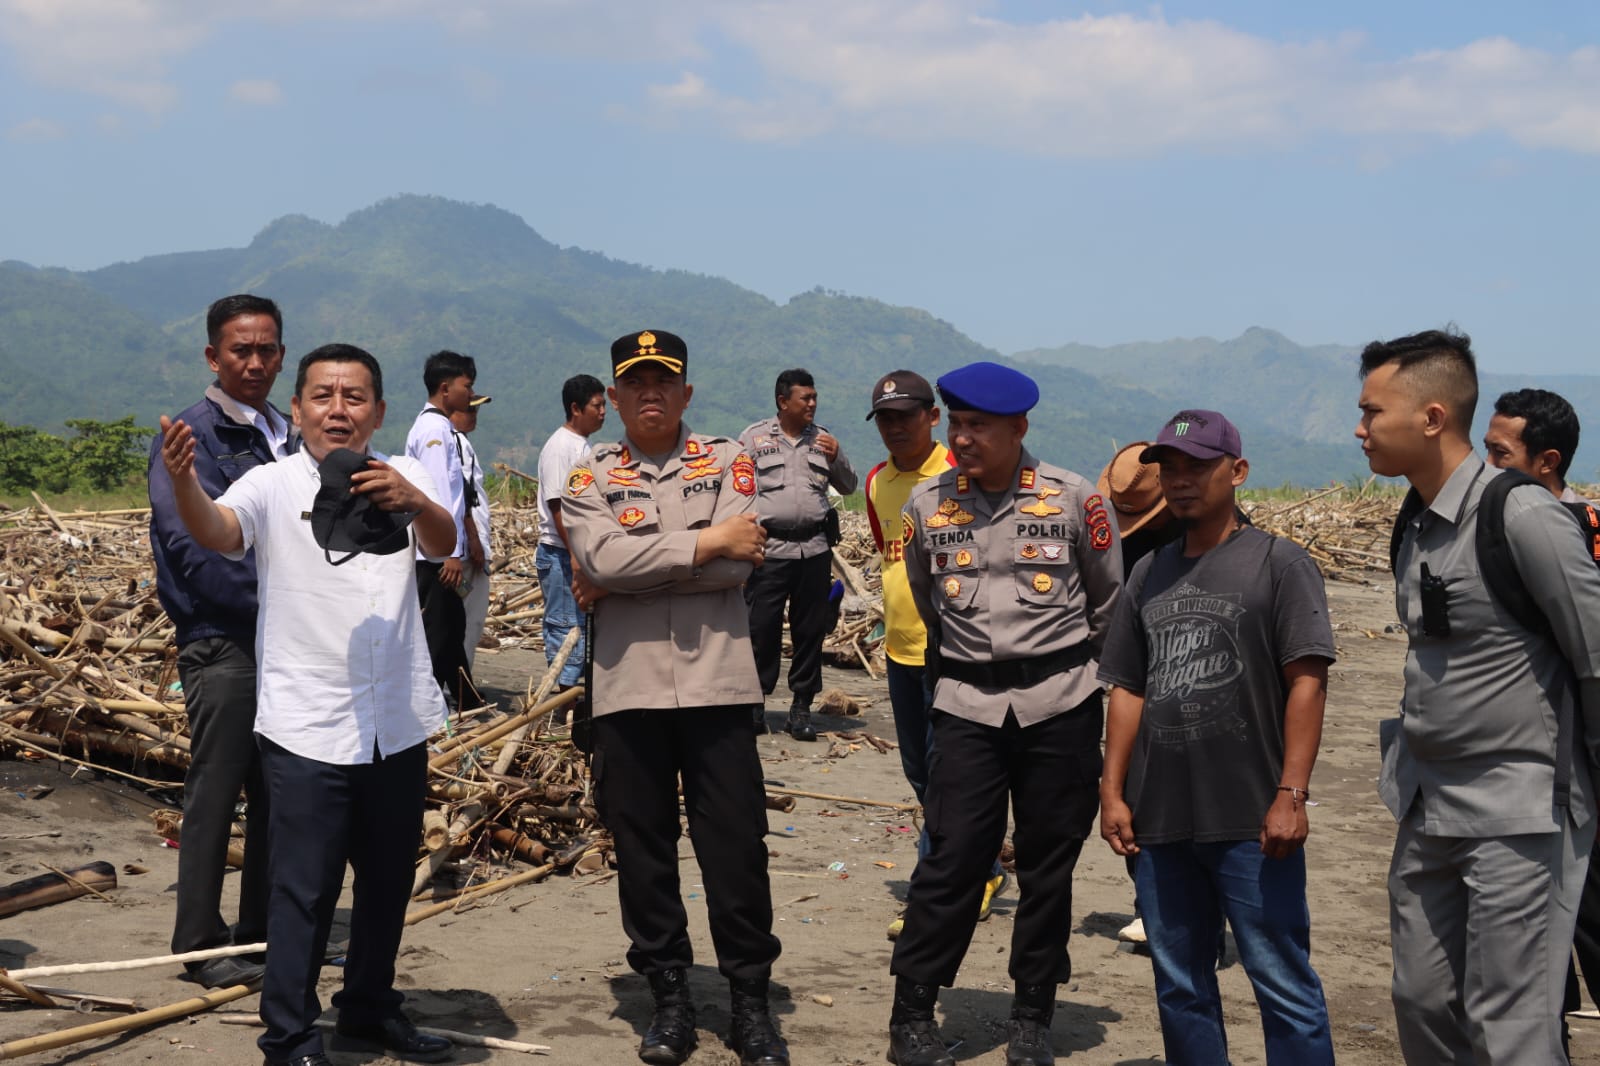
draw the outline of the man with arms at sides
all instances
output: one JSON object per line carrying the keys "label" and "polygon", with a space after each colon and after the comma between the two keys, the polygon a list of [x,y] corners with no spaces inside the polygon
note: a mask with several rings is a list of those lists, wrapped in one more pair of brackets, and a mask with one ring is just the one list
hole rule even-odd
{"label": "man with arms at sides", "polygon": [[1305,550],[1240,521],[1235,495],[1250,470],[1235,426],[1216,411],[1188,410],[1172,418],[1138,460],[1158,463],[1161,492],[1183,533],[1132,568],[1100,660],[1099,679],[1111,685],[1100,801],[1102,835],[1120,856],[1138,855],[1135,876],[1154,972],[1167,1063],[1198,1066],[1229,1061],[1214,948],[1226,913],[1260,1006],[1267,1059],[1274,1066],[1331,1066],[1334,1060],[1325,996],[1311,962],[1304,848],[1311,774],[1321,736],[1328,670],[1336,655],[1321,575]]}
{"label": "man with arms at sides", "polygon": [[463,648],[467,620],[461,590],[469,560],[467,485],[452,419],[455,413],[468,407],[475,394],[476,367],[473,358],[443,349],[426,358],[423,380],[429,397],[409,431],[405,454],[423,464],[458,528],[456,548],[441,561],[424,556],[419,549],[416,557],[417,581],[424,626],[434,673],[450,709],[458,709],[464,701],[478,698],[471,682],[469,662]]}
{"label": "man with arms at sides", "polygon": [[927,668],[937,671],[932,717],[935,747],[929,770],[927,820],[932,849],[915,866],[903,930],[890,963],[895,979],[888,1058],[899,1066],[950,1066],[954,1062],[933,1023],[938,987],[953,984],[977,923],[986,872],[1004,842],[1009,806],[1014,812],[1019,891],[1009,971],[1016,984],[1008,1025],[1007,1066],[1047,1066],[1055,1061],[1049,1040],[1058,983],[1071,979],[1069,952],[1073,871],[1094,817],[1101,760],[1102,694],[1093,670],[1122,582],[1120,551],[1102,499],[1084,477],[1035,459],[1022,444],[1039,391],[1033,380],[1008,367],[981,361],[948,373],[937,382],[949,416],[948,440],[959,466],[917,486],[902,512],[902,539],[912,596],[929,633]]}
{"label": "man with arms at sides", "polygon": [[[821,650],[825,640],[832,575],[832,546],[837,540],[837,516],[829,503],[829,487],[844,495],[855,491],[859,478],[834,436],[815,423],[817,392],[811,373],[797,367],[780,373],[775,384],[776,416],[748,426],[739,439],[757,466],[760,517],[767,534],[766,561],[751,577],[745,588],[757,667],[764,694],[775,690],[781,664],[783,620],[786,603],[793,653],[788,678],[792,701],[786,728],[795,740],[810,741],[817,739],[809,708],[822,687]],[[760,707],[753,713],[758,730],[765,732],[765,715]]]}
{"label": "man with arms at sides", "polygon": [[162,418],[162,460],[173,485],[179,515],[198,543],[236,559],[255,548],[261,601],[256,643],[259,674],[256,730],[271,803],[269,945],[260,1011],[267,1030],[259,1041],[267,1066],[328,1066],[316,1020],[322,1011],[315,989],[348,860],[356,875],[343,989],[334,996],[340,1034],[377,1044],[403,1059],[438,1062],[451,1055],[449,1041],[419,1033],[401,1012],[393,977],[419,836],[427,767],[425,742],[444,722],[444,704],[426,651],[409,542],[386,554],[361,553],[332,566],[307,519],[318,497],[323,459],[338,448],[370,455],[367,466],[350,477],[351,489],[384,511],[415,515],[415,545],[434,559],[446,556],[456,545],[456,525],[422,466],[408,457],[375,456],[367,447],[384,414],[381,369],[370,353],[338,343],[310,351],[299,364],[291,411],[304,443],[297,455],[250,471],[213,502],[195,475],[196,436],[185,423]]}
{"label": "man with arms at sides", "polygon": [[[266,939],[268,801],[255,742],[257,593],[254,555],[232,561],[196,543],[183,525],[161,455],[159,436],[152,444],[148,472],[151,518],[150,537],[156,564],[160,602],[175,626],[192,759],[186,777],[172,952],[185,953],[233,943],[255,943]],[[219,495],[248,470],[284,457],[291,446],[290,421],[268,401],[284,357],[281,312],[271,299],[242,293],[218,300],[208,309],[206,363],[217,377],[202,399],[180,414],[195,439],[193,470],[206,492]],[[242,787],[247,801],[245,856],[239,895],[239,921],[231,930],[221,915],[220,902],[234,812]],[[188,964],[188,977],[210,988],[258,980],[263,967],[236,956]]]}
{"label": "man with arms at sides", "polygon": [[1559,1019],[1576,909],[1595,832],[1595,795],[1583,744],[1563,745],[1582,713],[1582,731],[1591,749],[1600,736],[1600,574],[1583,550],[1581,537],[1551,493],[1533,485],[1514,488],[1504,500],[1504,531],[1519,579],[1548,620],[1548,632],[1527,630],[1488,591],[1475,547],[1480,498],[1496,473],[1473,453],[1469,435],[1479,387],[1469,338],[1457,332],[1429,331],[1367,346],[1361,356],[1361,418],[1355,431],[1373,472],[1411,483],[1395,561],[1397,611],[1408,635],[1401,714],[1381,728],[1380,795],[1399,825],[1388,879],[1397,1030],[1403,1055],[1409,1064],[1564,1062]]}
{"label": "man with arms at sides", "polygon": [[463,645],[469,669],[474,665],[477,646],[485,627],[490,595],[490,564],[492,553],[489,506],[484,472],[470,438],[477,427],[481,407],[493,401],[491,396],[477,395],[462,409],[452,413],[451,417],[467,490],[466,528],[468,543],[468,560],[463,579],[465,624]]}
{"label": "man with arms at sides", "polygon": [[[1565,479],[1579,442],[1580,422],[1569,401],[1554,392],[1532,388],[1503,393],[1496,401],[1484,440],[1486,461],[1493,466],[1518,470],[1538,481],[1570,509],[1587,510],[1589,505],[1568,486]],[[1591,998],[1600,1001],[1600,865],[1595,864],[1593,850],[1578,910],[1574,946]],[[1576,968],[1569,963],[1562,1017],[1564,1042],[1567,1034],[1565,1015],[1582,1007]],[[1591,555],[1600,562],[1591,542]],[[1580,529],[1589,524],[1582,520]]]}
{"label": "man with arms at sides", "polygon": [[[890,457],[870,470],[865,481],[866,510],[873,538],[881,554],[887,679],[903,771],[918,801],[924,804],[933,740],[929,719],[932,702],[932,682],[925,669],[927,633],[912,597],[905,571],[899,514],[916,485],[956,465],[950,450],[932,436],[940,418],[932,387],[921,375],[898,369],[880,379],[873,389],[868,419],[875,422]],[[997,858],[991,868],[980,906],[980,921],[988,917],[992,901],[1007,880]],[[892,941],[903,929],[903,916],[892,921],[887,934]],[[928,835],[925,827],[918,841],[918,858],[928,853]]]}
{"label": "man with arms at sides", "polygon": [[[539,454],[537,503],[540,533],[535,559],[536,575],[543,597],[542,637],[548,666],[571,630],[582,625],[573,595],[571,557],[560,511],[568,473],[590,455],[590,437],[603,426],[606,412],[606,390],[600,379],[581,373],[564,381],[561,394],[565,421],[547,440]],[[559,675],[557,691],[576,685],[582,678],[586,652],[581,634]],[[554,724],[565,724],[569,711],[565,704],[552,714]]]}
{"label": "man with arms at sides", "polygon": [[734,440],[693,433],[682,419],[694,390],[686,381],[687,347],[681,338],[659,329],[619,337],[610,350],[615,384],[608,392],[623,424],[624,439],[596,447],[590,460],[569,473],[562,512],[576,565],[578,605],[592,611],[593,767],[597,808],[615,840],[623,927],[630,941],[628,963],[650,981],[656,1012],[637,1053],[647,1063],[680,1064],[696,1044],[695,1013],[685,971],[694,961],[679,884],[679,784],[705,892],[718,969],[731,985],[732,1045],[744,1066],[788,1066],[789,1055],[768,1014],[768,980],[781,944],[773,934],[761,769],[750,727],[750,708],[762,698],[739,588],[764,557],[765,531],[755,522],[755,467]]}

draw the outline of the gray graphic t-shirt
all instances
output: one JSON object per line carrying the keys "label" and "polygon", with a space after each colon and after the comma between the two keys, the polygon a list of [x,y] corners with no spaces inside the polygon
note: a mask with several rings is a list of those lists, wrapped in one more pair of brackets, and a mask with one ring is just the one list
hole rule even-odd
{"label": "gray graphic t-shirt", "polygon": [[1263,817],[1276,796],[1284,754],[1283,719],[1287,691],[1281,666],[1309,655],[1334,660],[1335,653],[1322,578],[1313,561],[1299,546],[1247,526],[1216,548],[1196,558],[1184,558],[1181,539],[1140,561],[1132,572],[1109,631],[1098,674],[1100,680],[1145,695],[1144,710],[1124,789],[1140,843],[1256,839]]}

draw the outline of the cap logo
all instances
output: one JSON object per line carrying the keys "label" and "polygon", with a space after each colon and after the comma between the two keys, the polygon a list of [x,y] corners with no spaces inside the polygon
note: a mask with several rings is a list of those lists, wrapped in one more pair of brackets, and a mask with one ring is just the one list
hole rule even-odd
{"label": "cap logo", "polygon": [[1174,435],[1178,437],[1184,437],[1192,425],[1204,429],[1208,424],[1208,419],[1192,411],[1181,411],[1170,420],[1167,425],[1174,430]]}
{"label": "cap logo", "polygon": [[1174,423],[1175,435],[1180,437],[1185,436],[1189,428],[1190,423],[1186,421]]}
{"label": "cap logo", "polygon": [[893,394],[896,390],[896,384],[891,378],[883,383],[882,392],[886,395]]}
{"label": "cap logo", "polygon": [[650,355],[659,354],[659,350],[656,346],[657,339],[653,332],[646,331],[639,334],[637,341],[638,347],[635,352],[636,355]]}

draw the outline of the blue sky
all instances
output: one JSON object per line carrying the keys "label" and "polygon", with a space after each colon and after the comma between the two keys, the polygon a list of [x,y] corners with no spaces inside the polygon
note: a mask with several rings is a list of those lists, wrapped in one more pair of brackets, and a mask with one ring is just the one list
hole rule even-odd
{"label": "blue sky", "polygon": [[1301,343],[1359,343],[1454,321],[1471,333],[1487,369],[1591,373],[1600,363],[1594,316],[1600,268],[1600,5],[1592,3],[1181,2],[1155,5],[934,0],[679,0],[673,4],[558,0],[0,0],[0,166],[9,203],[0,218],[0,257],[82,269],[163,252],[243,245],[271,219],[294,212],[331,222],[396,192],[434,194],[511,209],[548,239],[647,265],[721,275],[780,301],[816,286],[924,308],[999,350],[1236,334],[1255,324],[1279,329]]}

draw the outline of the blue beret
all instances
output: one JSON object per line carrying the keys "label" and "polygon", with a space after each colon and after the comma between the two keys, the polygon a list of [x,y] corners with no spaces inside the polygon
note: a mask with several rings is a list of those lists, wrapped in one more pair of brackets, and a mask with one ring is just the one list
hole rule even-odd
{"label": "blue beret", "polygon": [[954,410],[976,410],[996,415],[1007,416],[1025,414],[1037,404],[1040,396],[1038,386],[1031,378],[1012,368],[988,361],[978,361],[947,373],[938,379],[937,386],[947,408]]}

